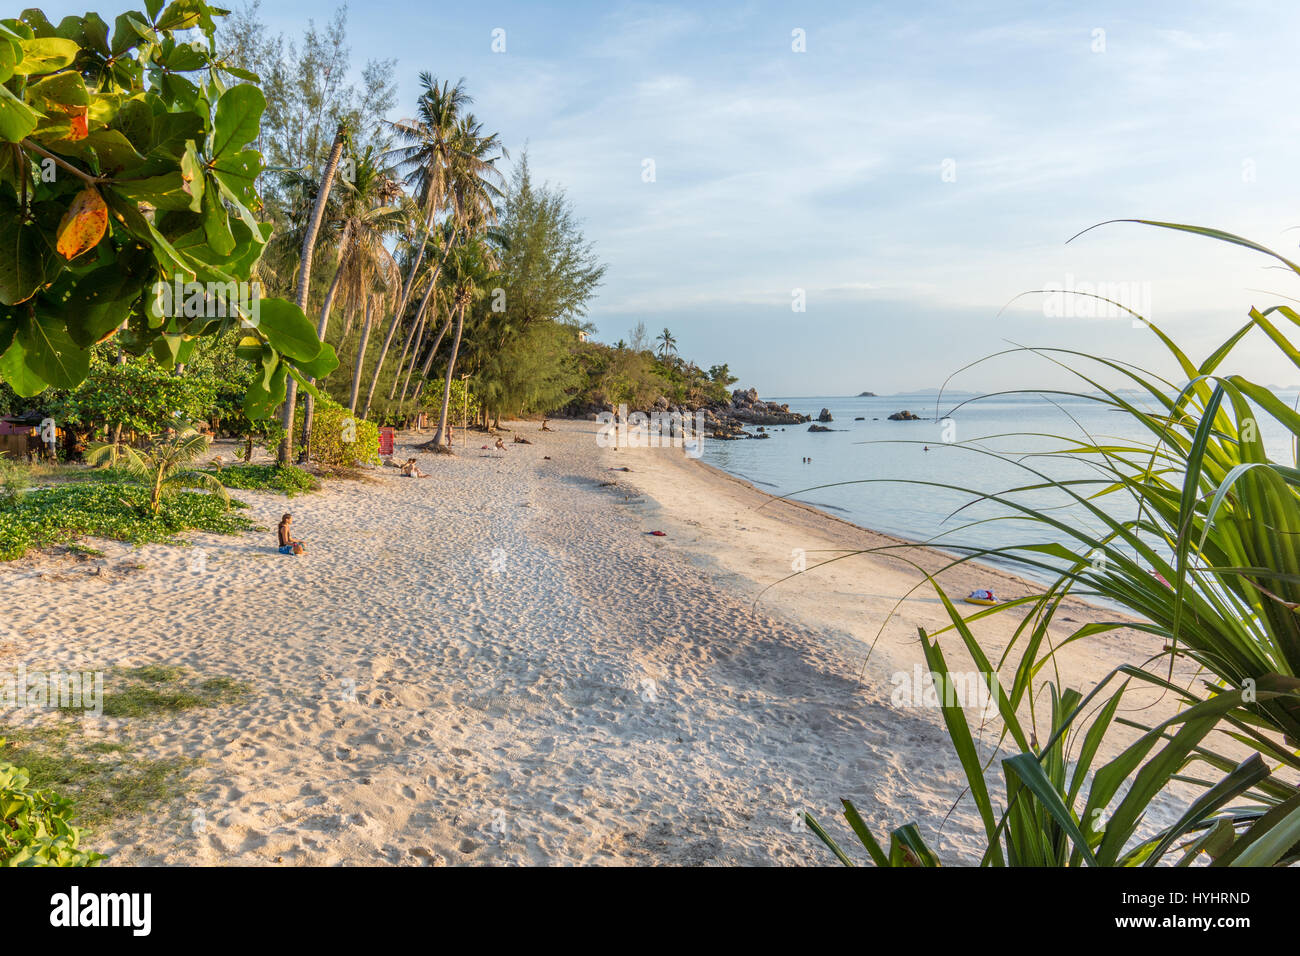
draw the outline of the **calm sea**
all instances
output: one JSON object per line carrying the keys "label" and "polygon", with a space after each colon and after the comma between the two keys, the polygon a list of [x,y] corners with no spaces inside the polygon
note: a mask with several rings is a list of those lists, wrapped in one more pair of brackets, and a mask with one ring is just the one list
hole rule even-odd
{"label": "calm sea", "polygon": [[[990,547],[1050,539],[1078,545],[1042,526],[1005,518],[1011,510],[978,497],[1041,481],[1030,469],[1042,470],[1057,480],[1093,476],[1083,464],[1046,459],[1033,453],[1064,446],[1051,436],[1134,439],[1142,436],[1127,417],[1084,399],[1021,395],[975,399],[967,395],[944,396],[937,406],[934,394],[877,397],[780,397],[793,410],[816,416],[824,406],[833,414],[832,433],[810,433],[807,426],[769,426],[770,440],[706,441],[703,460],[776,495],[787,495],[865,527],[920,541]],[[1063,509],[1057,514],[1095,530],[1095,520],[1060,492],[1037,491],[1017,496],[1021,502]],[[1265,424],[1265,438],[1273,460],[1291,462],[1290,435],[1284,430],[1269,431]],[[1136,510],[1130,501],[1113,494],[1103,501],[1108,512],[1128,518]],[[905,409],[923,417],[922,421],[888,421],[887,415]],[[1293,406],[1298,394],[1291,390],[1277,394]],[[981,452],[987,450],[1014,457],[1019,464]]]}

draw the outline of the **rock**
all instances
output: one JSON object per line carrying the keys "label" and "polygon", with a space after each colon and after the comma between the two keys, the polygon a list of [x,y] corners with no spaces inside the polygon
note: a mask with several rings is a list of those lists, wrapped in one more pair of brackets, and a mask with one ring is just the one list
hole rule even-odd
{"label": "rock", "polygon": [[854,421],[864,421],[866,417],[860,416],[854,418]]}
{"label": "rock", "polygon": [[894,421],[918,421],[922,420],[920,416],[914,414],[908,410],[903,410],[889,415],[887,419]]}
{"label": "rock", "polygon": [[811,424],[808,429],[809,432],[832,432],[834,430],[824,426],[816,424]]}
{"label": "rock", "polygon": [[833,419],[829,409],[823,408],[818,416],[818,422],[824,423],[831,422]]}

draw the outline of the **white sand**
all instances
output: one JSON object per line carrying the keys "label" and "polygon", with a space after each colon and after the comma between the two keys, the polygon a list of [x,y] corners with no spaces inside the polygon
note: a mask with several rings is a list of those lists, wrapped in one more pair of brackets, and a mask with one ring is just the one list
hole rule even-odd
{"label": "white sand", "polygon": [[[879,832],[914,819],[948,862],[970,862],[983,843],[969,798],[944,821],[964,782],[936,709],[892,706],[890,676],[922,661],[915,627],[941,628],[948,620],[933,592],[923,589],[900,607],[868,662],[866,652],[891,606],[918,578],[900,561],[861,556],[815,570],[820,552],[887,540],[802,506],[768,501],[760,492],[671,450],[599,450],[594,422],[557,422],[553,435],[525,422],[514,426],[534,444],[484,452],[478,435],[453,458],[416,453],[431,479],[401,479],[390,468],[377,482],[329,482],[322,492],[295,499],[235,491],[269,529],[287,509],[311,553],[296,559],[275,554],[273,531],[241,537],[193,536],[207,567],[194,574],[195,549],[94,542],[108,554],[90,563],[44,558],[0,567],[8,608],[0,640],[0,669],[93,669],[160,663],[251,682],[254,695],[240,704],[128,720],[84,718],[86,733],[128,741],[139,757],[198,757],[188,795],[90,839],[114,864],[342,864],[831,863],[829,853],[793,820],[807,808],[852,844],[837,799],[852,798]],[[1077,687],[1158,649],[1150,639],[1122,632],[1062,658]],[[1028,586],[1007,575],[965,568],[948,582],[956,595],[984,585],[1014,596]],[[807,550],[810,571],[755,600],[761,588],[788,574],[794,547]],[[1009,633],[1010,618],[979,628],[991,653]],[[953,668],[967,666],[951,634],[943,640]],[[1081,605],[1063,613],[1077,622],[1101,616]]]}

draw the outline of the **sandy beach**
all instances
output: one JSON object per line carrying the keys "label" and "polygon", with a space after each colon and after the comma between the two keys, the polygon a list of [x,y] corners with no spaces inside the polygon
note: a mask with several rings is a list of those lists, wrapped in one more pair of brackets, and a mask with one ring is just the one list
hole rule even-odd
{"label": "sandy beach", "polygon": [[[235,492],[268,531],[236,537],[194,534],[191,548],[92,541],[101,557],[39,556],[0,566],[0,583],[11,600],[0,642],[0,668],[96,670],[160,663],[249,682],[253,692],[239,703],[143,718],[82,717],[81,732],[99,740],[128,739],[142,757],[194,758],[186,796],[89,839],[114,864],[294,865],[369,864],[830,864],[834,859],[797,818],[806,809],[851,841],[838,813],[839,797],[851,798],[880,831],[915,819],[947,863],[974,863],[983,841],[971,801],[956,802],[964,782],[936,708],[893,705],[894,677],[922,662],[916,629],[946,626],[944,607],[926,586],[895,608],[921,578],[906,558],[932,568],[939,557],[915,548],[898,557],[858,556],[817,568],[827,557],[891,541],[802,505],[779,501],[674,449],[600,449],[594,422],[559,421],[545,434],[532,422],[509,424],[533,444],[480,450],[489,440],[471,433],[453,457],[418,454],[429,479],[403,479],[391,467],[290,501],[274,494]],[[1121,661],[1140,661],[1160,649],[1144,635],[1124,630],[1062,654],[1061,667],[1073,686],[1086,687]],[[953,595],[984,586],[1010,597],[1034,587],[1008,574],[967,565],[943,578]],[[310,553],[295,559],[275,553],[273,526],[287,509]],[[980,624],[978,634],[990,654],[1001,649],[1015,624],[1005,615]],[[1077,602],[1060,616],[1075,623],[1108,616]],[[952,668],[966,666],[955,634],[943,640]],[[765,591],[790,574],[796,549],[805,551],[808,571]],[[422,436],[402,435],[398,457]]]}

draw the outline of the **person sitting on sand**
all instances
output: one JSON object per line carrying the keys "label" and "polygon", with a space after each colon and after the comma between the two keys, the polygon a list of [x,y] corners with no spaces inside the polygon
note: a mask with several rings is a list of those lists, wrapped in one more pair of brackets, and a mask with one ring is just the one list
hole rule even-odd
{"label": "person sitting on sand", "polygon": [[541,426],[540,431],[547,432],[554,431],[549,426],[548,419],[544,417]]}
{"label": "person sitting on sand", "polygon": [[291,530],[292,515],[286,512],[282,517],[278,527],[279,553],[289,555],[301,555],[306,551],[303,542],[292,537]]}
{"label": "person sitting on sand", "polygon": [[501,436],[497,436],[495,444],[495,448],[502,451],[506,450],[504,442]]}
{"label": "person sitting on sand", "polygon": [[417,458],[411,457],[401,468],[401,475],[405,477],[415,477],[420,478],[429,477],[429,475],[421,471],[416,464]]}

